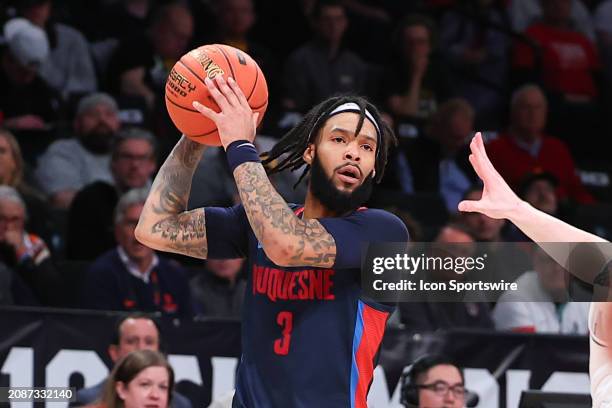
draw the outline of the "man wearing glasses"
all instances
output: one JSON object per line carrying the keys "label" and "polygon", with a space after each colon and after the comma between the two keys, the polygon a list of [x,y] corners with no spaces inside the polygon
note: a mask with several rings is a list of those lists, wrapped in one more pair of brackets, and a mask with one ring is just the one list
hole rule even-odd
{"label": "man wearing glasses", "polygon": [[466,392],[463,373],[451,360],[439,355],[427,355],[418,359],[402,376],[402,386],[401,403],[408,408],[461,408],[465,406]]}

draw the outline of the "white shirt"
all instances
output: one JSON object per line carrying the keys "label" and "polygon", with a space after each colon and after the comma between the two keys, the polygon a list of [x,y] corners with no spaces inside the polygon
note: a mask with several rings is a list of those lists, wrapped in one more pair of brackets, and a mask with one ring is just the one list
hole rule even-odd
{"label": "white shirt", "polygon": [[158,265],[159,261],[157,256],[154,252],[152,261],[147,269],[143,274],[140,270],[137,264],[130,260],[126,252],[118,245],[117,249],[120,259],[131,275],[132,275],[142,280],[147,284],[149,283],[151,273],[154,268]]}

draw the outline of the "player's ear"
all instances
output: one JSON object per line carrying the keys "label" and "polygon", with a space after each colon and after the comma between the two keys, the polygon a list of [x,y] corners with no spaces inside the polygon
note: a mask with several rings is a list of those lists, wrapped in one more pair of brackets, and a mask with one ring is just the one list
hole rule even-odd
{"label": "player's ear", "polygon": [[307,147],[303,154],[303,160],[304,160],[306,164],[311,165],[314,158],[315,152],[315,147],[314,143],[310,143]]}

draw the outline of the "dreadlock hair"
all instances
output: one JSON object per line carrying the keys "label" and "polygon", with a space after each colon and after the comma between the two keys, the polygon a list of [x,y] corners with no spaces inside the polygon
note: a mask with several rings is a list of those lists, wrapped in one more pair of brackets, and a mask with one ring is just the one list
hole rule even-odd
{"label": "dreadlock hair", "polygon": [[[355,134],[359,134],[364,122],[366,109],[371,114],[380,130],[380,138],[377,145],[375,167],[375,182],[379,184],[383,177],[390,147],[397,147],[397,139],[392,129],[383,121],[379,112],[376,107],[364,98],[359,96],[345,95],[328,98],[311,109],[302,119],[299,124],[285,134],[279,142],[268,152],[262,153],[262,163],[270,175],[288,169],[294,171],[304,165],[303,155],[309,144],[315,143],[331,112],[339,106],[348,103],[354,103],[358,105],[361,111]],[[296,187],[308,173],[311,166],[307,165],[297,182]],[[286,157],[280,158],[286,153]]]}

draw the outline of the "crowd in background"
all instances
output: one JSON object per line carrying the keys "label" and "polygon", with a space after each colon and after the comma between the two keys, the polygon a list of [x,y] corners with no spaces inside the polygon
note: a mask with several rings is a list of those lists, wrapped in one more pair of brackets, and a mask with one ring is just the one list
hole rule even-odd
{"label": "crowd in background", "polygon": [[[328,96],[344,93],[363,94],[376,103],[399,138],[385,175],[367,205],[390,209],[404,220],[414,241],[484,243],[497,258],[498,266],[552,299],[547,304],[506,302],[502,308],[485,302],[455,304],[414,302],[402,305],[394,323],[416,332],[450,328],[494,328],[536,332],[586,333],[586,304],[558,301],[558,292],[565,289],[566,273],[541,253],[528,256],[502,242],[525,242],[529,239],[508,223],[478,214],[457,214],[458,201],[480,197],[479,181],[468,160],[470,139],[476,130],[484,131],[491,160],[504,178],[533,206],[608,238],[612,237],[612,164],[607,155],[607,137],[612,131],[612,0],[326,0],[318,1],[196,0],[175,2],[156,0],[13,0],[0,5],[0,277],[0,304],[154,312],[178,316],[239,317],[245,285],[244,260],[211,260],[204,262],[156,253],[135,240],[133,232],[156,170],[180,136],[165,110],[164,87],[169,70],[186,51],[207,43],[226,43],[249,53],[261,67],[269,84],[270,103],[256,142],[260,152],[265,152],[313,106]],[[209,148],[195,174],[189,207],[232,205],[240,201],[222,149]],[[294,186],[299,174],[272,175],[272,183],[288,202],[303,202],[307,182]]]}

